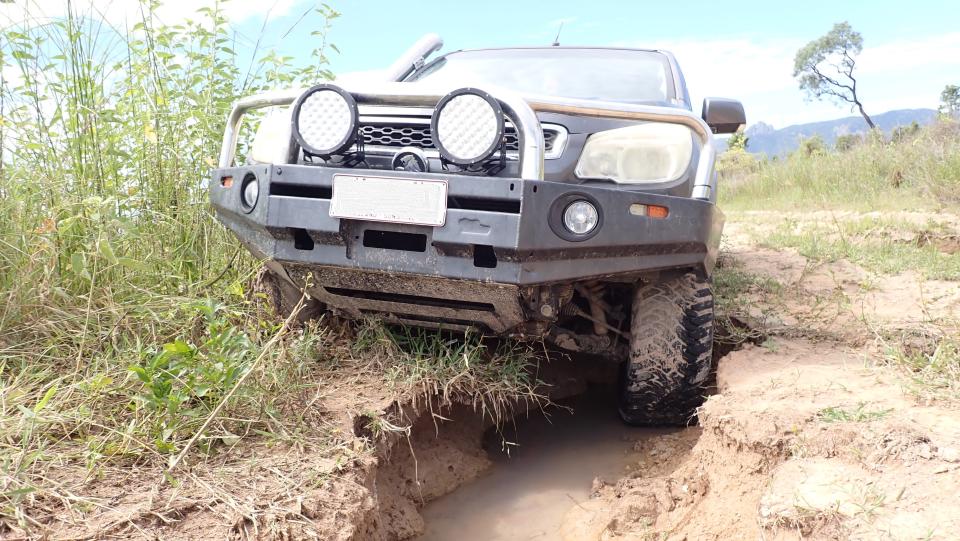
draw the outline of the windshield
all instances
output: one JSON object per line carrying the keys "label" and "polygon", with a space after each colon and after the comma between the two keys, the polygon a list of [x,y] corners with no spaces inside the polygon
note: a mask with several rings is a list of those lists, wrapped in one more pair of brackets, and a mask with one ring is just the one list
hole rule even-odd
{"label": "windshield", "polygon": [[634,103],[667,102],[674,96],[667,56],[656,52],[612,49],[583,49],[554,47],[548,48],[479,50],[455,52],[442,57],[414,76],[410,80],[437,82],[460,86],[474,82],[485,82],[524,93],[541,94],[565,97]]}

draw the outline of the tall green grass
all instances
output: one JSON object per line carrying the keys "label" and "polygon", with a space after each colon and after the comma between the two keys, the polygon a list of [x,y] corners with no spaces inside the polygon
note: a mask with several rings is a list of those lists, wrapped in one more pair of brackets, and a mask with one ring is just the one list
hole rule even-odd
{"label": "tall green grass", "polygon": [[720,204],[730,210],[792,210],[803,211],[820,209],[881,210],[927,210],[960,208],[960,126],[957,122],[945,120],[909,134],[889,140],[875,134],[845,150],[826,150],[812,146],[805,147],[781,159],[755,159],[744,153],[728,153],[720,159]]}
{"label": "tall green grass", "polygon": [[[43,488],[32,482],[50,461],[84,461],[92,468],[119,457],[160,458],[181,450],[216,404],[250,367],[277,324],[257,318],[247,290],[257,265],[213,217],[205,193],[205,179],[218,156],[224,122],[233,102],[244,94],[328,78],[323,33],[337,13],[325,6],[300,21],[317,27],[317,48],[296,66],[291,59],[256,49],[256,41],[237,34],[224,16],[230,2],[199,10],[190,20],[170,27],[156,18],[159,1],[142,0],[140,20],[119,29],[74,1],[63,18],[0,22],[0,224],[0,518],[17,515],[18,504]],[[295,357],[296,347],[285,347],[269,357],[247,388],[237,393],[226,421],[210,429],[223,436],[241,430],[284,431],[276,404],[300,388],[303,366],[281,362]],[[236,43],[244,41],[253,52],[254,62],[241,57]]]}

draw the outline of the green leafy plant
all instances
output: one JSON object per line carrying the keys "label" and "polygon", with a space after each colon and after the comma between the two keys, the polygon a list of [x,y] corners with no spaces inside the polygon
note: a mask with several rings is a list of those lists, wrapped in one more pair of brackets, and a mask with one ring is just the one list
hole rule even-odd
{"label": "green leafy plant", "polygon": [[[202,417],[232,387],[255,355],[256,348],[248,336],[234,322],[225,308],[212,302],[192,306],[202,315],[204,327],[200,341],[196,344],[180,339],[167,343],[143,363],[131,366],[131,370],[143,384],[145,390],[136,398],[149,409],[160,414],[158,441],[165,441],[170,431],[175,430],[180,423]],[[173,450],[166,446],[162,446],[165,451]]]}

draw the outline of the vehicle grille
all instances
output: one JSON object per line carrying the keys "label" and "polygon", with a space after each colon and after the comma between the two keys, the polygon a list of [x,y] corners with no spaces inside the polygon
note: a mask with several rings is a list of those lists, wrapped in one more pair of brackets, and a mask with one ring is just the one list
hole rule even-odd
{"label": "vehicle grille", "polygon": [[[361,125],[361,131],[365,144],[397,147],[412,146],[424,149],[436,149],[429,125],[378,124]],[[505,129],[506,147],[507,151],[519,151],[519,139],[514,127],[507,125]],[[545,128],[544,133],[545,150],[550,153],[558,136],[558,131]]]}

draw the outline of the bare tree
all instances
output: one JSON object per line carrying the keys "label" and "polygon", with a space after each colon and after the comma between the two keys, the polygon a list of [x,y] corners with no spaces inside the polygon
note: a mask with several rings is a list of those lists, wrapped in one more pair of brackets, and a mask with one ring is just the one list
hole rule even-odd
{"label": "bare tree", "polygon": [[861,53],[863,40],[861,35],[845,21],[834,25],[831,31],[819,38],[810,42],[796,53],[793,76],[798,79],[800,89],[805,91],[811,98],[821,99],[828,98],[855,106],[871,129],[877,127],[865,111],[857,92],[857,81],[854,75],[856,64],[856,57]]}

